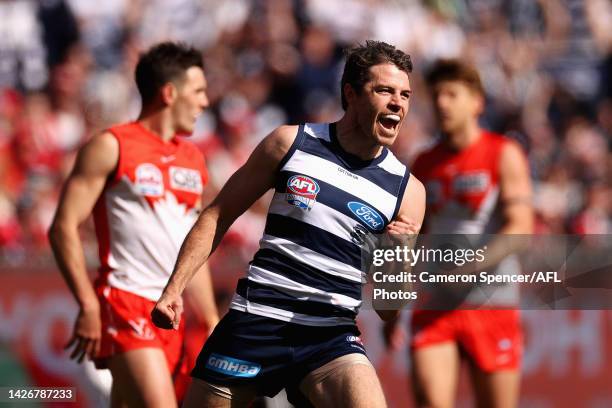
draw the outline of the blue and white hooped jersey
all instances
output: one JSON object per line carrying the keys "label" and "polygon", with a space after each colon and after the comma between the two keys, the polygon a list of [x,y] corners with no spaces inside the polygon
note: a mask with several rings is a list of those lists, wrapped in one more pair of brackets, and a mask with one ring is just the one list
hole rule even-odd
{"label": "blue and white hooped jersey", "polygon": [[368,233],[380,234],[397,214],[410,174],[408,170],[386,147],[376,159],[364,161],[344,151],[336,139],[335,124],[306,124],[300,126],[295,141],[279,166],[274,194],[268,213],[264,234],[260,242],[260,248],[249,265],[247,277],[240,280],[230,307],[237,310],[304,325],[329,326],[344,324],[353,324],[361,303],[361,288],[364,281],[361,264],[361,248]]}

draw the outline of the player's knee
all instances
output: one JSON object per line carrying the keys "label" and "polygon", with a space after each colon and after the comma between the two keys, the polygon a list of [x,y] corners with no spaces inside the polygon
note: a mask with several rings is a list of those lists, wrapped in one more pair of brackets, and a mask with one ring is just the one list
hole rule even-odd
{"label": "player's knee", "polygon": [[436,392],[433,390],[427,391],[416,387],[414,391],[414,395],[416,406],[420,408],[449,408],[453,407],[453,400],[452,396],[446,395],[443,393]]}
{"label": "player's knee", "polygon": [[249,406],[255,396],[254,390],[250,387],[235,387],[231,388],[222,386],[217,386],[200,379],[194,378],[187,391],[182,407],[185,408],[226,408],[242,406]]}
{"label": "player's knee", "polygon": [[329,394],[334,396],[334,403],[329,406],[368,408],[386,408],[386,403],[382,389],[374,368],[370,365],[360,364],[355,364],[344,368],[338,372],[338,381],[331,382],[330,385],[334,389]]}

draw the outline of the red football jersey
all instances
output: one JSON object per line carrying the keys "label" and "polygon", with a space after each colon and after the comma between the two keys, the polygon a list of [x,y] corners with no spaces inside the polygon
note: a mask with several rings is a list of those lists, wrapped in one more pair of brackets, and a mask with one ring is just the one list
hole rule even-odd
{"label": "red football jersey", "polygon": [[509,140],[502,136],[492,133],[483,131],[478,141],[461,151],[453,150],[441,142],[428,151],[418,156],[412,168],[412,173],[425,184],[427,196],[427,218],[428,232],[449,234],[458,233],[468,233],[475,234],[496,232],[502,224],[496,212],[499,194],[499,168],[500,157],[503,147]]}
{"label": "red football jersey", "polygon": [[[426,224],[428,233],[439,234],[468,234],[477,235],[498,233],[504,222],[499,206],[500,184],[500,159],[504,146],[512,141],[502,136],[483,130],[478,140],[467,148],[459,151],[451,149],[443,143],[439,143],[430,150],[418,156],[412,169],[413,173],[424,183],[427,195]],[[466,301],[480,305],[515,305],[518,301],[518,286],[508,284],[496,286],[490,293],[476,290],[470,294]],[[488,272],[498,274],[514,274],[520,272],[520,265],[515,254],[505,258]]]}
{"label": "red football jersey", "polygon": [[181,244],[196,219],[203,188],[207,181],[207,175],[203,154],[191,143],[178,137],[166,142],[136,122],[113,127],[109,129],[119,142],[119,157],[116,171],[112,179],[108,181],[94,209],[94,219],[98,241],[100,262],[100,277],[97,284],[106,284],[157,301],[173,269]]}

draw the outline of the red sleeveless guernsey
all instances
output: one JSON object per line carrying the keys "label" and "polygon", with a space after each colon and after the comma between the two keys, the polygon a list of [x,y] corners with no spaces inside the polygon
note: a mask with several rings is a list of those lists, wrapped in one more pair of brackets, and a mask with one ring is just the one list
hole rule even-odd
{"label": "red sleeveless guernsey", "polygon": [[173,269],[181,244],[196,219],[202,191],[208,179],[203,156],[194,144],[177,137],[167,142],[135,122],[109,128],[119,143],[119,158],[115,174],[107,183],[93,211],[99,249],[100,273],[97,284],[115,287],[152,300],[158,299]]}

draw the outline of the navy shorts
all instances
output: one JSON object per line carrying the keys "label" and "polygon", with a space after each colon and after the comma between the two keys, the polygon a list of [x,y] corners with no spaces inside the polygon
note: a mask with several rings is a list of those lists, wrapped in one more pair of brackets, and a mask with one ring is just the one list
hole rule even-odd
{"label": "navy shorts", "polygon": [[356,325],[349,325],[326,327],[305,326],[238,311],[232,309],[221,320],[203,347],[192,372],[192,376],[214,384],[228,387],[244,385],[255,386],[258,395],[272,397],[285,387],[289,390],[295,389],[308,373],[343,355],[354,353],[367,354],[359,337],[360,333]]}

